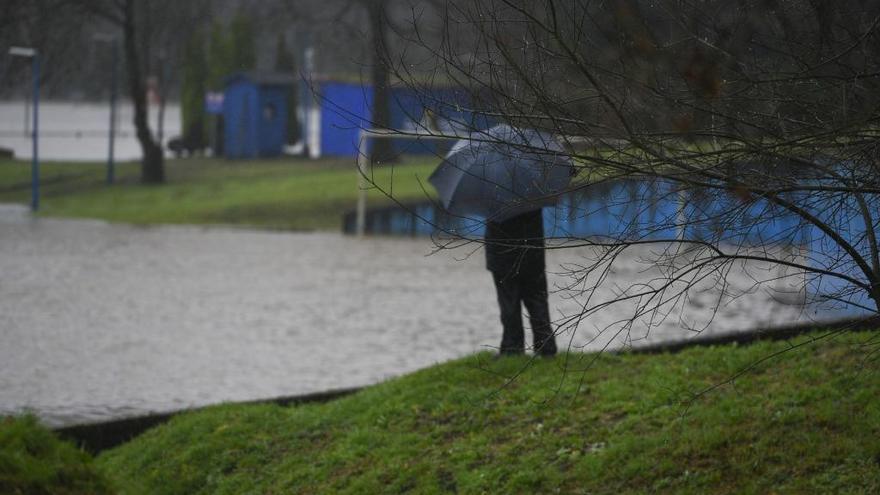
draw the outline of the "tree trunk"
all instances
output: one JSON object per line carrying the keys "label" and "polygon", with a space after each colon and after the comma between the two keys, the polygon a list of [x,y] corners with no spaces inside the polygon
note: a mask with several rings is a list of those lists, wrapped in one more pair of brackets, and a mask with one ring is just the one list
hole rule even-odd
{"label": "tree trunk", "polygon": [[[367,9],[370,20],[373,54],[372,74],[373,92],[373,111],[372,120],[375,128],[391,128],[389,74],[385,59],[386,41],[386,33],[384,0],[367,0]],[[375,162],[387,162],[396,160],[392,140],[388,139],[373,139],[371,145],[371,159]]]}
{"label": "tree trunk", "polygon": [[872,290],[870,296],[873,301],[875,305],[875,309],[878,314],[880,314],[880,281],[874,281],[873,283]]}
{"label": "tree trunk", "polygon": [[143,152],[141,172],[141,183],[157,184],[164,183],[164,162],[162,150],[154,140],[149,127],[148,121],[146,96],[138,53],[135,23],[134,0],[126,0],[124,21],[123,28],[129,80],[129,87],[134,106],[134,122],[137,137]]}

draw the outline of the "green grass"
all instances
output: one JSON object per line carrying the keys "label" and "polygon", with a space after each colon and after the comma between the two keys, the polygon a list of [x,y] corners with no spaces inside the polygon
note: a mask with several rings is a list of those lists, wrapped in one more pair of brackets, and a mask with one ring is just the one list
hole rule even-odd
{"label": "green grass", "polygon": [[106,479],[94,466],[93,460],[86,454],[67,442],[63,442],[42,426],[31,416],[17,418],[0,418],[0,493],[12,495],[34,495],[39,494],[54,495],[97,494],[114,493]]}
{"label": "green grass", "polygon": [[[596,356],[572,354],[552,361],[529,362],[525,357],[492,361],[486,353],[433,367],[367,389],[355,395],[326,404],[285,408],[272,405],[224,405],[177,416],[169,423],[98,457],[98,466],[129,493],[174,494],[313,493],[878,493],[880,486],[880,380],[877,358],[878,333],[871,332],[816,339],[821,333],[787,342],[691,349],[672,355],[603,355],[587,366]],[[731,382],[695,398],[694,394],[726,380],[744,368],[787,349]],[[506,379],[524,370],[515,381]]]}
{"label": "green grass", "polygon": [[[42,189],[40,214],[45,216],[91,218],[138,224],[226,224],[297,230],[340,230],[344,213],[355,208],[358,192],[358,179],[354,159],[325,159],[314,161],[301,159],[235,161],[200,158],[168,161],[166,165],[167,185],[147,186],[138,183],[139,165],[134,163],[120,164],[117,170],[117,185],[105,185],[105,165],[98,163],[46,163],[41,166]],[[425,189],[431,189],[426,180],[439,161],[436,157],[405,157],[399,164],[375,167],[372,178],[376,185],[390,192],[398,201],[425,201]],[[26,204],[30,201],[30,165],[26,161],[0,161],[0,202],[16,202]],[[368,195],[370,207],[391,204],[391,200],[373,186]]]}

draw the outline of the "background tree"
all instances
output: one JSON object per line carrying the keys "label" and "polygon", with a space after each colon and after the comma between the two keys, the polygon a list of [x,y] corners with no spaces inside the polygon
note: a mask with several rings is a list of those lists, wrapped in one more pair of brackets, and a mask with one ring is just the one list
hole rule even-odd
{"label": "background tree", "polygon": [[[853,0],[831,3],[806,1],[695,2],[619,0],[610,2],[489,0],[478,1],[453,0],[437,7],[443,16],[443,34],[436,42],[420,35],[416,19],[409,42],[434,54],[419,64],[398,58],[392,74],[429,100],[423,80],[442,77],[470,91],[471,110],[517,126],[540,129],[559,136],[581,173],[571,189],[588,195],[610,182],[630,181],[632,210],[602,236],[586,238],[563,236],[555,246],[589,248],[594,255],[571,273],[573,295],[584,298],[581,312],[560,319],[561,328],[576,331],[581,322],[610,305],[631,304],[633,317],[604,331],[617,335],[645,336],[655,324],[682,308],[694,293],[714,286],[719,306],[748,291],[793,292],[808,303],[877,315],[880,307],[880,249],[876,238],[880,213],[880,154],[876,129],[880,115],[880,4]],[[651,268],[638,285],[616,289],[608,301],[590,297],[608,281],[607,274],[633,251]],[[639,213],[669,200],[678,203],[677,213],[642,222]],[[754,281],[747,287],[733,287],[730,274],[745,271]],[[457,124],[479,131],[469,119]]]}
{"label": "background tree", "polygon": [[133,119],[137,138],[142,149],[141,172],[141,182],[149,184],[165,183],[164,156],[161,144],[156,141],[149,125],[145,74],[148,70],[151,53],[150,28],[157,24],[155,19],[150,19],[152,9],[167,15],[172,11],[168,9],[170,2],[136,2],[132,0],[111,1],[103,0],[90,0],[75,3],[83,12],[96,16],[121,30],[122,52],[125,62],[128,90],[134,106],[134,114]]}
{"label": "background tree", "polygon": [[207,86],[210,90],[219,91],[223,89],[226,78],[235,73],[256,69],[256,42],[253,21],[247,14],[238,13],[227,23],[218,20],[213,23],[208,37],[207,62],[208,71]]}
{"label": "background tree", "polygon": [[204,143],[206,139],[205,118],[205,101],[208,72],[204,33],[200,30],[195,30],[190,36],[183,53],[181,91],[181,116],[184,138],[187,142]]}
{"label": "background tree", "polygon": [[61,0],[11,0],[0,3],[0,49],[4,55],[0,59],[0,90],[25,95],[30,95],[28,60],[7,55],[10,46],[24,46],[37,48],[41,58],[41,91],[43,96],[54,97],[62,91],[71,89],[88,93],[88,89],[80,87],[77,83],[82,79],[82,53],[92,42],[88,23],[83,22],[77,10]]}
{"label": "background tree", "polygon": [[237,13],[227,25],[219,19],[209,24],[207,37],[200,28],[192,32],[186,43],[182,58],[181,102],[182,122],[185,136],[189,141],[205,142],[207,132],[204,105],[206,91],[223,91],[226,78],[235,73],[254,69],[256,65],[256,36],[253,26],[253,21],[247,14]]}
{"label": "background tree", "polygon": [[256,37],[253,19],[244,12],[240,12],[233,17],[228,26],[229,46],[231,47],[230,54],[231,59],[230,63],[234,71],[243,71],[250,70],[256,67],[257,58],[256,51]]}
{"label": "background tree", "polygon": [[[370,43],[372,48],[371,75],[371,82],[373,87],[372,120],[374,125],[378,128],[391,129],[390,102],[390,78],[386,54],[389,48],[387,40],[387,19],[386,2],[382,0],[360,0],[368,14]],[[386,162],[396,159],[392,141],[379,139],[371,143],[371,161]]]}
{"label": "background tree", "polygon": [[[293,54],[289,49],[285,37],[283,33],[279,33],[276,44],[275,55],[275,62],[274,67],[277,72],[291,74],[297,74],[296,60]],[[287,104],[287,140],[288,144],[293,144],[298,140],[299,132],[299,123],[297,114],[298,98],[298,86],[293,85],[288,89]]]}
{"label": "background tree", "polygon": [[[392,75],[389,69],[389,62],[398,56],[403,48],[399,31],[406,34],[411,31],[405,21],[412,17],[414,4],[409,2],[382,0],[331,0],[320,2],[286,0],[283,5],[288,19],[310,23],[310,32],[320,25],[325,36],[332,36],[334,40],[323,39],[320,33],[316,36],[320,45],[318,61],[325,68],[324,73],[331,72],[326,69],[332,66],[337,73],[357,68],[362,82],[372,86],[372,113],[369,125],[376,128],[391,128],[391,99]],[[391,141],[377,140],[371,144],[370,154],[373,161],[390,162],[397,160]],[[341,71],[337,66],[346,68]]]}

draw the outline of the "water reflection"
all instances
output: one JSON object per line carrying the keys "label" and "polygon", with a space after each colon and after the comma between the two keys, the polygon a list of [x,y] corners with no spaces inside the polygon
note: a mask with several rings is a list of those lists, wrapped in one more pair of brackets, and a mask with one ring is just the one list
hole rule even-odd
{"label": "water reflection", "polygon": [[[722,243],[765,245],[769,243],[799,245],[807,243],[809,227],[796,216],[780,208],[731,193],[720,194],[698,189],[681,189],[668,182],[623,180],[595,184],[561,196],[556,206],[544,208],[545,235],[549,238],[588,238],[597,237],[625,240],[652,239],[683,239]],[[428,202],[370,210],[367,214],[365,232],[376,235],[429,236],[445,233],[475,238],[483,236],[485,219],[479,216],[465,217],[450,215],[438,205]],[[344,218],[344,232],[355,233],[355,214],[351,212]]]}
{"label": "water reflection", "polygon": [[[549,239],[593,239],[617,241],[663,240],[683,240],[703,242],[732,253],[760,247],[762,254],[789,262],[860,278],[857,270],[826,233],[779,204],[755,196],[747,191],[688,188],[663,180],[619,180],[599,183],[582,188],[560,197],[555,207],[544,207],[545,236]],[[458,236],[479,239],[484,233],[484,218],[452,216],[436,204],[425,203],[376,209],[367,213],[365,231],[370,234],[400,236]],[[804,193],[791,192],[781,198],[802,207],[813,216],[837,228],[837,233],[865,257],[870,255],[864,220],[854,212],[858,211],[853,199],[843,196],[812,197]],[[844,296],[850,309],[858,305],[873,306],[863,291],[853,289],[852,284],[837,277],[807,274],[801,277],[811,294]],[[349,213],[344,219],[344,232],[355,232],[355,213]]]}

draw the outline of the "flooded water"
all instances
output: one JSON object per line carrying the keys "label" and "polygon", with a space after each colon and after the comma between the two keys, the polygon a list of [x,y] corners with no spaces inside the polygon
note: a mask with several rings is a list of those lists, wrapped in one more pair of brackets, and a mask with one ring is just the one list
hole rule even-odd
{"label": "flooded water", "polygon": [[[369,384],[436,363],[496,346],[501,334],[493,287],[477,244],[438,252],[429,238],[355,238],[333,233],[286,233],[218,228],[172,227],[136,227],[95,221],[35,219],[21,206],[2,206],[0,216],[0,414],[32,410],[51,425],[71,424],[232,401],[251,400]],[[638,322],[629,333],[618,333],[617,321],[631,313],[634,307],[613,307],[573,326],[560,327],[559,344],[576,350],[650,343],[695,335],[687,327],[709,321],[718,294],[708,287],[694,292],[686,304],[650,330]],[[765,291],[752,291],[735,300],[725,301],[706,332],[732,331],[809,319],[811,315],[796,305],[782,304]],[[558,322],[579,312],[585,294],[558,289],[571,283],[564,269],[595,255],[587,247],[548,251],[551,311]],[[641,262],[636,250],[610,271],[608,287],[592,293],[593,301],[611,298],[617,288],[651,275],[652,267]],[[747,287],[752,280],[744,274],[732,273],[731,282]]]}
{"label": "flooded water", "polygon": [[[42,160],[83,161],[98,161],[108,159],[110,103],[80,103],[48,101],[40,102],[39,113],[40,124],[39,155]],[[12,149],[16,158],[30,159],[32,155],[32,141],[30,135],[32,111],[23,100],[0,102],[0,148]],[[115,158],[120,161],[140,159],[141,154],[140,146],[135,136],[133,122],[133,106],[127,102],[117,103],[116,130],[114,152]],[[180,134],[180,106],[170,102],[165,107],[163,141]],[[154,105],[149,108],[150,129],[156,134],[158,107]]]}
{"label": "flooded water", "polygon": [[[136,227],[95,221],[34,219],[23,206],[0,206],[0,414],[33,411],[51,425],[74,424],[231,401],[254,400],[370,384],[436,363],[497,346],[501,334],[493,286],[478,242],[440,251],[430,236],[435,222],[459,234],[479,239],[482,222],[447,222],[427,205],[416,209],[429,222],[418,222],[407,212],[388,210],[370,213],[368,231],[410,236],[358,239],[335,233],[286,233],[217,228],[175,227]],[[809,320],[817,315],[766,290],[753,290],[754,276],[773,278],[780,274],[761,265],[743,266],[728,277],[742,297],[725,300],[710,283],[698,284],[692,294],[660,320],[638,319],[630,330],[620,326],[636,309],[632,304],[612,306],[581,321],[574,319],[588,298],[593,305],[613,298],[619,289],[656,275],[646,253],[633,248],[608,273],[607,284],[597,291],[583,291],[572,285],[569,269],[589,262],[597,254],[587,247],[547,251],[551,310],[557,323],[560,345],[577,350],[593,350],[692,337],[697,327],[709,332],[728,332]],[[104,160],[107,154],[108,105],[49,102],[41,105],[41,158],[48,160]],[[615,189],[603,196],[563,199],[558,208],[544,212],[548,236],[567,237],[609,230],[608,219],[620,218],[633,201],[614,201]],[[0,102],[0,147],[12,148],[18,158],[31,156],[24,102]],[[118,116],[117,159],[134,159],[141,155],[131,127],[131,107],[123,105]],[[639,209],[637,228],[654,225],[655,234],[676,235],[656,228],[678,213],[665,207]],[[166,111],[165,137],[179,133],[179,108],[170,104]],[[793,226],[781,226],[787,232],[797,233]],[[155,130],[155,107],[150,119]]]}
{"label": "flooded water", "polygon": [[[677,191],[676,184],[655,180],[619,180],[600,183],[561,196],[555,206],[543,208],[544,232],[548,239],[583,239],[652,241],[683,240],[703,241],[724,247],[727,252],[766,246],[787,261],[809,265],[820,270],[847,272],[839,264],[840,255],[826,233],[783,208],[758,199],[744,199],[735,195],[697,190]],[[450,234],[476,239],[483,237],[486,219],[476,216],[452,216],[434,202],[404,206],[394,206],[367,212],[365,231],[374,234],[413,237],[427,237]],[[853,215],[844,223],[841,210],[857,211],[857,204],[843,204],[836,196],[833,200],[809,198],[799,200],[816,218],[839,228],[838,234],[866,259],[871,258],[870,241],[861,215]],[[845,292],[851,314],[858,312],[857,308],[874,306],[865,291],[848,291],[844,283],[833,277],[809,277],[808,292],[815,298]],[[345,218],[344,231],[355,232],[355,213],[351,212]]]}

